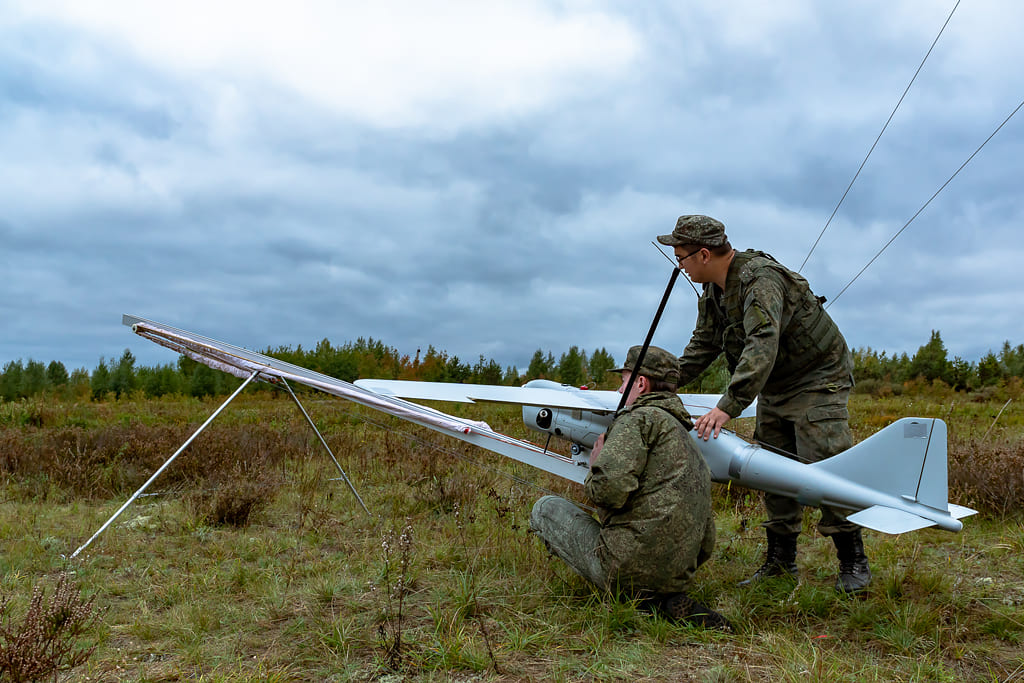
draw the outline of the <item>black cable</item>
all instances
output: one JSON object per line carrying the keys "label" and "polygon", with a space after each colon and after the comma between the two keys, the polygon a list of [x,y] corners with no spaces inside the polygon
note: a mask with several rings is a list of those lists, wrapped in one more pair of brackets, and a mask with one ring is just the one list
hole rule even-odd
{"label": "black cable", "polygon": [[[656,242],[652,241],[651,244],[655,246],[658,251],[673,265],[671,266],[678,268],[678,265]],[[681,271],[684,278],[690,285],[698,299],[700,298],[701,294],[696,288],[692,280],[690,280],[686,273]]]}
{"label": "black cable", "polygon": [[825,307],[826,309],[838,299],[899,236],[935,198],[959,173],[974,157],[1024,105],[1024,99],[1003,121],[995,130],[942,185],[924,204],[861,270],[831,300]]}
{"label": "black cable", "polygon": [[801,272],[817,246],[862,170],[896,112],[938,41],[961,1],[957,1],[946,20],[900,98],[858,169],[808,253],[797,272]]}

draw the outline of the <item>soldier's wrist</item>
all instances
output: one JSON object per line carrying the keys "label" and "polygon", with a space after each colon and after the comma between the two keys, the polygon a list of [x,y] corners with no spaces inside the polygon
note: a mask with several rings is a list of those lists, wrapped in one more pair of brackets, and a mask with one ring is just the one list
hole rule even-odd
{"label": "soldier's wrist", "polygon": [[717,405],[718,408],[730,416],[730,418],[736,418],[743,410],[745,406],[728,395],[724,395],[720,400]]}

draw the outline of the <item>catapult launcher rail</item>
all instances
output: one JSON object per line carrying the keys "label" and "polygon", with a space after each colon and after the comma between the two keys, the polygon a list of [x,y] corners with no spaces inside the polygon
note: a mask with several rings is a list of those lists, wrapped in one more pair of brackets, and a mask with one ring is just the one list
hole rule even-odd
{"label": "catapult launcher rail", "polygon": [[344,381],[266,356],[262,354],[183,330],[135,316],[123,315],[122,322],[138,335],[214,369],[222,371],[244,380],[242,384],[93,536],[69,557],[75,558],[87,547],[136,499],[153,483],[156,479],[250,382],[261,381],[280,386],[291,396],[361,506],[369,515],[369,510],[289,384],[297,383],[428,428],[579,483],[585,478],[586,470],[568,457],[553,453],[537,445],[496,432],[485,423],[463,419],[393,396],[385,396]]}

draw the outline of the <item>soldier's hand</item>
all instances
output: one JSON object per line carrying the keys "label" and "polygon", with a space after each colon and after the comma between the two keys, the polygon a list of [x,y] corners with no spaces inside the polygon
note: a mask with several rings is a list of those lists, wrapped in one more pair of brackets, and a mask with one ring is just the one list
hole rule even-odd
{"label": "soldier's hand", "polygon": [[589,464],[592,466],[604,444],[605,440],[606,433],[602,433],[597,439],[589,457]]}
{"label": "soldier's hand", "polygon": [[716,407],[696,419],[694,425],[699,437],[706,441],[711,437],[717,438],[722,428],[731,418],[728,414]]}

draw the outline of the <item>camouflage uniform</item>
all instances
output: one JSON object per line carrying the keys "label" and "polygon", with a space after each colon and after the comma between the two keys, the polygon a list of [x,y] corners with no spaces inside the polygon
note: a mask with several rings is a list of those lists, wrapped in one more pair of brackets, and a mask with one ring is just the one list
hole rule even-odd
{"label": "camouflage uniform", "polygon": [[[679,362],[681,386],[694,379],[723,352],[732,378],[717,407],[734,418],[757,397],[756,439],[786,455],[795,455],[804,462],[816,462],[845,450],[854,445],[848,422],[847,400],[853,384],[851,355],[843,336],[803,278],[761,251],[736,252],[729,267],[724,290],[714,283],[706,283],[698,305],[697,326]],[[661,243],[716,247],[727,243],[722,224],[705,216],[682,216],[672,236],[659,236]],[[778,534],[798,534],[802,525],[802,508],[794,499],[767,493],[764,500],[770,518],[764,527]],[[823,507],[818,532],[828,536],[858,529],[839,509]]]}
{"label": "camouflage uniform", "polygon": [[[531,514],[531,527],[544,541],[548,548],[588,581],[607,591],[621,590],[635,596],[683,592],[695,570],[709,558],[714,546],[715,530],[710,501],[710,471],[688,433],[693,425],[677,396],[667,391],[643,394],[617,415],[585,482],[586,494],[599,510],[597,520],[562,498],[547,495],[536,503]],[[652,348],[648,353],[659,352],[674,366],[675,358],[666,351]]]}

